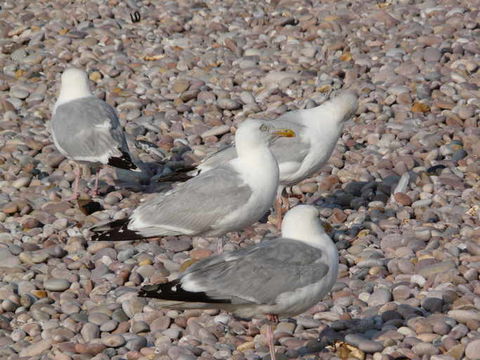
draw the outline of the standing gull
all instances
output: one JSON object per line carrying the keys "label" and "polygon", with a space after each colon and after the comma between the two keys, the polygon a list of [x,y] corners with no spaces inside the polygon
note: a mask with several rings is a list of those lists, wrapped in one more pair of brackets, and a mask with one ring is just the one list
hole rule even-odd
{"label": "standing gull", "polygon": [[[344,124],[356,111],[358,106],[357,95],[352,91],[343,91],[339,95],[315,108],[294,111],[286,113],[275,120],[264,120],[266,124],[293,129],[298,136],[293,140],[278,139],[269,146],[279,165],[279,184],[277,200],[274,205],[278,218],[277,225],[280,224],[281,216],[282,192],[285,187],[294,185],[314,174],[324,166],[330,157],[343,130]],[[159,181],[166,180],[181,180],[210,170],[234,158],[236,154],[233,147],[229,146],[209,156],[200,163],[195,170],[185,173],[173,173],[159,179]]]}
{"label": "standing gull", "polygon": [[242,123],[235,134],[237,157],[176,187],[175,189],[163,194],[157,194],[133,211],[129,218],[94,226],[92,240],[130,240],[155,237],[182,235],[199,235],[208,237],[219,236],[231,231],[241,230],[257,221],[266,213],[273,203],[278,185],[278,165],[268,146],[270,141],[277,137],[292,137],[296,135],[291,129],[277,129],[258,120],[248,120]]}
{"label": "standing gull", "polygon": [[[87,74],[83,71],[75,68],[69,68],[62,73],[60,94],[54,107],[51,125],[52,134],[55,146],[65,157],[83,163],[103,164],[124,169],[139,171],[137,167],[132,161],[124,134],[114,109],[104,101],[94,96],[89,89]],[[75,168],[74,192],[71,199],[78,199],[78,188],[81,171],[78,164]],[[98,186],[99,171],[97,171],[95,185],[93,192],[95,196]]]}
{"label": "standing gull", "polygon": [[[142,286],[138,296],[162,299],[160,305],[175,309],[190,309],[194,308],[205,309],[217,308],[232,312],[242,318],[265,316],[276,322],[279,316],[284,317],[294,316],[306,311],[320,300],[332,289],[338,274],[338,253],[335,245],[320,225],[318,209],[309,205],[298,205],[286,213],[281,229],[281,238],[263,241],[257,245],[204,259],[192,265],[177,279],[166,283]],[[271,358],[275,358],[272,328],[269,323],[267,334]]]}

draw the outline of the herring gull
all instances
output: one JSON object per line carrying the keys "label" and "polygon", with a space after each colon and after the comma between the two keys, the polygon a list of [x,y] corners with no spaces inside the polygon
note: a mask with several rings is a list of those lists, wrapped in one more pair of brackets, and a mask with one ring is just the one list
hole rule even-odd
{"label": "herring gull", "polygon": [[[322,168],[328,161],[343,130],[344,124],[356,112],[358,105],[358,99],[355,91],[345,90],[335,97],[314,108],[299,110],[288,112],[274,120],[264,120],[266,124],[293,129],[298,136],[293,140],[279,139],[269,146],[279,165],[279,184],[277,200],[275,204],[275,209],[279,218],[276,225],[280,225],[282,193],[285,187],[294,185],[310,177]],[[214,153],[206,158],[192,171],[172,173],[158,179],[158,181],[180,181],[210,170],[234,158],[236,154],[233,146],[229,146]]]}
{"label": "herring gull", "polygon": [[133,211],[130,217],[105,224],[94,225],[92,240],[110,241],[127,240],[166,236],[187,235],[194,236],[199,235],[209,237],[220,236],[228,232],[241,230],[257,221],[266,213],[273,203],[278,185],[278,165],[268,146],[269,142],[278,137],[294,137],[295,133],[289,129],[280,129],[257,120],[247,120],[242,123],[235,134],[237,157],[207,172],[201,174],[179,185],[171,191],[155,195]]}
{"label": "herring gull", "polygon": [[[289,317],[305,312],[329,293],[336,281],[338,273],[338,254],[336,246],[324,230],[320,222],[318,210],[310,205],[299,205],[287,212],[282,224],[280,238],[265,240],[253,246],[206,258],[191,265],[178,279],[162,284],[144,285],[139,292],[139,297],[161,298],[160,306],[176,309],[209,309],[216,308],[231,312],[242,318],[265,316],[276,322],[279,317]],[[269,322],[267,336],[271,358],[275,357],[272,328]]]}
{"label": "herring gull", "polygon": [[[89,88],[87,75],[84,71],[74,68],[69,68],[62,73],[60,93],[53,110],[51,129],[54,143],[59,152],[69,159],[84,163],[102,164],[124,169],[140,171],[132,161],[124,133],[114,109],[105,102],[92,94]],[[75,171],[74,192],[71,199],[76,199],[78,195],[78,188],[81,171],[77,164]],[[95,186],[92,192],[95,196],[98,185],[99,170],[97,171]]]}

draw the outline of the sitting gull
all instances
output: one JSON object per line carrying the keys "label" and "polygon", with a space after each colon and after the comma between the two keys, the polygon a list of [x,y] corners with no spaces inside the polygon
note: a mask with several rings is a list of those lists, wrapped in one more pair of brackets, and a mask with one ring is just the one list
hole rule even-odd
{"label": "sitting gull", "polygon": [[[310,205],[299,205],[287,212],[281,227],[281,238],[265,240],[254,246],[208,257],[193,264],[177,279],[166,283],[142,286],[138,296],[161,299],[160,306],[175,309],[208,309],[217,308],[231,312],[242,318],[265,316],[277,323],[279,316],[286,317],[297,315],[311,308],[331,290],[336,281],[338,273],[338,254],[336,246],[325,232],[320,222],[318,210]],[[271,359],[275,357],[272,328],[269,322],[267,333]]]}
{"label": "sitting gull", "polygon": [[[274,120],[262,120],[266,123],[295,130],[297,137],[291,140],[280,139],[269,145],[278,163],[280,172],[278,194],[275,209],[278,217],[277,226],[280,225],[281,217],[282,192],[285,187],[294,185],[314,174],[324,166],[330,157],[343,130],[344,124],[356,111],[358,106],[358,100],[355,92],[348,90],[314,108],[288,112]],[[158,179],[160,181],[180,181],[212,169],[234,158],[236,154],[232,145],[220,150],[205,158],[193,171],[181,171],[172,173]]]}
{"label": "sitting gull", "polygon": [[[70,159],[84,163],[102,164],[129,170],[139,171],[137,167],[132,161],[124,134],[114,109],[105,102],[92,94],[89,88],[87,75],[84,71],[74,68],[69,68],[62,73],[60,94],[54,106],[51,127],[54,144],[61,154]],[[75,168],[74,194],[71,199],[78,199],[78,188],[81,171],[78,164]],[[95,186],[92,193],[96,195],[98,184],[99,172],[97,171]]]}
{"label": "sitting gull", "polygon": [[169,192],[157,194],[133,211],[129,218],[94,226],[92,240],[131,240],[154,237],[184,235],[194,236],[199,235],[208,237],[219,236],[231,231],[238,231],[256,222],[266,213],[273,203],[278,185],[278,165],[268,146],[270,141],[278,137],[292,137],[296,135],[291,129],[277,129],[258,120],[247,120],[242,123],[235,134],[237,157],[207,172],[201,174],[181,184]]}

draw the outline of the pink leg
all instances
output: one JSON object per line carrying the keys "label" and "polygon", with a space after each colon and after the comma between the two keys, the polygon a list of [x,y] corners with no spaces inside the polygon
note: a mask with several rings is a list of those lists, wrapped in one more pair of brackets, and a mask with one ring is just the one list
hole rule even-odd
{"label": "pink leg", "polygon": [[75,178],[73,186],[73,194],[68,199],[67,197],[67,201],[77,200],[79,196],[79,182],[81,174],[81,170],[79,165],[75,163],[74,166],[74,170]]}
{"label": "pink leg", "polygon": [[277,229],[280,231],[284,212],[285,214],[289,209],[289,205],[288,198],[284,197],[281,193],[279,196],[278,194],[275,203],[274,209],[276,217],[276,221],[275,219]]}
{"label": "pink leg", "polygon": [[278,230],[282,229],[281,228],[282,218],[282,205],[283,199],[282,195],[280,195],[276,197],[274,208],[275,214],[275,224]]}
{"label": "pink leg", "polygon": [[300,200],[300,202],[304,203],[306,199],[305,195],[301,194],[301,195],[292,194],[288,197],[294,197]]}
{"label": "pink leg", "polygon": [[94,197],[98,195],[98,185],[100,174],[100,173],[102,169],[98,169],[96,172],[95,179],[95,183],[94,187],[91,191],[90,193],[92,197]]}
{"label": "pink leg", "polygon": [[219,256],[220,255],[223,253],[223,248],[224,236],[222,236],[218,238],[217,243],[217,247],[216,252]]}
{"label": "pink leg", "polygon": [[[266,337],[269,348],[270,356],[271,360],[275,360],[276,359],[275,355],[274,336],[273,332],[272,325],[270,322],[267,327]],[[267,317],[268,320],[274,323],[278,323],[278,315],[268,314]]]}

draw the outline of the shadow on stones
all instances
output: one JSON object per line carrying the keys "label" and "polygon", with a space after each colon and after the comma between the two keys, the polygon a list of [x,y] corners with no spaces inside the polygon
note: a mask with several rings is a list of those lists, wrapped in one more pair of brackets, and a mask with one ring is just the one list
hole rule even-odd
{"label": "shadow on stones", "polygon": [[116,176],[115,185],[119,187],[133,192],[150,193],[160,193],[171,189],[175,182],[166,182],[158,181],[158,179],[167,175],[177,170],[187,167],[183,154],[191,150],[188,146],[181,145],[172,149],[169,158],[163,160],[146,162],[142,162],[137,159],[136,164],[140,169],[141,171],[137,172],[115,168]]}
{"label": "shadow on stones", "polygon": [[370,202],[377,201],[381,202],[386,205],[395,187],[400,179],[400,176],[394,175],[390,175],[380,182],[376,181],[371,181],[367,182],[361,181],[353,181],[345,185],[343,189],[336,190],[330,195],[316,199],[315,204],[323,207],[332,208],[339,208],[343,210],[348,209],[358,210],[362,206],[367,206]]}
{"label": "shadow on stones", "polygon": [[[331,325],[326,327],[319,335],[317,339],[309,341],[305,346],[298,349],[289,358],[316,354],[318,358],[322,358],[322,354],[331,354],[331,350],[326,347],[334,345],[337,342],[345,342],[357,347],[364,352],[371,352],[382,351],[384,340],[381,335],[391,338],[388,332],[392,330],[396,330],[400,327],[404,326],[408,319],[416,317],[428,316],[428,312],[421,308],[412,306],[405,304],[400,304],[395,311],[386,311],[379,315],[375,315],[361,319],[341,320],[334,321]],[[350,340],[347,335],[354,335],[363,339],[364,343],[361,345]],[[370,309],[373,311],[378,311],[378,307]],[[397,339],[392,338],[392,342]]]}
{"label": "shadow on stones", "polygon": [[[368,229],[380,236],[384,232],[379,228],[378,224],[381,220],[396,216],[396,210],[388,207],[389,200],[401,176],[391,175],[380,181],[353,181],[347,184],[341,189],[337,189],[327,196],[310,199],[307,202],[315,205],[323,209],[357,210],[361,207],[365,207],[367,211],[362,219],[361,216],[347,229],[341,226],[346,219],[340,219],[333,221],[334,225],[339,225],[339,228],[335,228],[331,234],[330,234],[336,242],[346,242],[345,246],[349,247],[349,240],[356,237],[359,232],[363,229]],[[367,205],[373,202],[378,202],[378,206],[370,207]]]}

